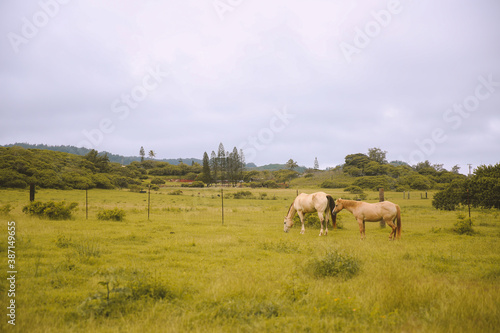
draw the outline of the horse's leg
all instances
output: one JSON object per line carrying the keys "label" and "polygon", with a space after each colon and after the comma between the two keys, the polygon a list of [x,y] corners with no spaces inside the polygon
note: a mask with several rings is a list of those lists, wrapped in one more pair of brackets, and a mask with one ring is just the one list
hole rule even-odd
{"label": "horse's leg", "polygon": [[300,234],[304,234],[305,233],[304,218],[304,213],[302,211],[298,211],[298,213],[301,223],[301,229]]}
{"label": "horse's leg", "polygon": [[[319,236],[322,236],[324,231],[323,228],[324,214],[318,211],[318,216],[320,220],[321,227],[320,231]],[[327,229],[325,234],[326,236],[327,234]]]}
{"label": "horse's leg", "polygon": [[362,241],[364,238],[364,220],[361,218],[359,218],[357,219],[360,231],[360,236]]}
{"label": "horse's leg", "polygon": [[324,215],[325,225],[325,237],[328,233],[328,227],[329,219],[329,215],[328,211],[326,211],[322,214]]}
{"label": "horse's leg", "polygon": [[387,225],[388,224],[392,229],[392,230],[389,237],[390,240],[395,240],[396,236],[396,232],[397,228],[396,227],[392,221],[391,219],[384,219]]}

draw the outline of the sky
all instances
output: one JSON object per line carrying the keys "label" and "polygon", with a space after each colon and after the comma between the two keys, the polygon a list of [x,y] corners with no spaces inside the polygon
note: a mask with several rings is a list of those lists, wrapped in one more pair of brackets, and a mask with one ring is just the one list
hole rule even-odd
{"label": "sky", "polygon": [[291,158],[301,166],[312,167],[316,157],[321,169],[342,164],[346,155],[366,152],[374,146],[387,152],[387,159],[404,161],[412,165],[428,160],[433,164],[442,164],[449,170],[457,164],[464,174],[469,166],[500,163],[500,4],[498,0],[388,1],[348,0],[218,0],[148,1],[50,0],[24,1],[5,0],[0,3],[0,145],[20,142],[85,147],[127,156],[137,156],[141,146],[156,153],[157,158],[202,158],[204,152],[216,152],[221,142],[227,151],[242,149],[248,164],[286,163]]}

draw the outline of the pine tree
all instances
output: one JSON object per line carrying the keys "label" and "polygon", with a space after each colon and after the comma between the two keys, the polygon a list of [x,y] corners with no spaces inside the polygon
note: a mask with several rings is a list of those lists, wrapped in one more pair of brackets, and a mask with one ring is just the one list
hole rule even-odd
{"label": "pine tree", "polygon": [[207,184],[211,184],[212,182],[210,168],[210,163],[208,155],[205,151],[203,157],[202,177],[202,181]]}
{"label": "pine tree", "polygon": [[219,146],[217,156],[217,163],[219,172],[219,176],[222,184],[227,179],[226,170],[227,165],[226,154],[224,147],[222,143],[220,143]]}
{"label": "pine tree", "polygon": [[211,152],[210,164],[211,170],[212,172],[211,177],[215,183],[217,183],[219,174],[218,170],[219,170],[218,162],[216,153],[214,151]]}
{"label": "pine tree", "polygon": [[141,162],[145,161],[144,160],[145,155],[145,151],[143,146],[141,146],[139,154],[140,154],[141,158]]}

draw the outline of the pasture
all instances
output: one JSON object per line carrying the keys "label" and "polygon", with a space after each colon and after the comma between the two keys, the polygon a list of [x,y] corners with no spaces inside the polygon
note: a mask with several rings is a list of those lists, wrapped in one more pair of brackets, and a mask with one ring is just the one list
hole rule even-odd
{"label": "pasture", "polygon": [[[147,217],[147,194],[116,190],[89,190],[89,219],[85,213],[85,191],[38,190],[35,200],[79,202],[73,220],[53,221],[25,215],[21,208],[28,203],[29,192],[17,190],[0,190],[0,207],[10,204],[13,210],[1,216],[0,247],[1,268],[0,299],[1,316],[0,332],[333,332],[493,332],[500,328],[500,215],[498,210],[472,210],[474,235],[459,235],[452,231],[458,213],[432,209],[430,199],[402,200],[402,193],[386,192],[386,199],[400,205],[402,216],[402,238],[397,241],[388,241],[390,228],[381,229],[378,223],[366,223],[366,240],[360,241],[358,226],[353,216],[345,210],[338,214],[343,228],[329,231],[328,236],[319,237],[319,227],[307,227],[304,235],[300,234],[300,224],[296,223],[289,233],[283,233],[283,219],[296,195],[296,189],[250,189],[252,196],[237,199],[230,196],[241,189],[224,189],[224,224],[222,224],[220,189],[181,189],[182,194],[174,196],[172,188],[163,188],[158,192],[151,192],[150,221]],[[7,229],[8,221],[16,221],[16,326],[7,323]],[[100,209],[123,209],[126,214],[124,221],[104,221],[96,219]],[[337,276],[318,273],[317,263],[326,265],[345,264]],[[325,190],[335,198],[350,197],[340,190]],[[369,192],[367,202],[377,202],[378,193]],[[310,194],[318,189],[300,189]]]}

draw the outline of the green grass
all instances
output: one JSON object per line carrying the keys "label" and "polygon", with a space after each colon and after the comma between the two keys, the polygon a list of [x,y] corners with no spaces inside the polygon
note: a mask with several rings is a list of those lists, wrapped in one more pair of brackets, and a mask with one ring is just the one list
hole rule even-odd
{"label": "green grass", "polygon": [[[275,332],[331,331],[348,332],[495,332],[500,324],[500,220],[498,210],[472,210],[473,235],[454,233],[458,213],[438,211],[431,207],[431,199],[422,201],[416,191],[410,200],[402,200],[402,193],[386,192],[386,199],[401,205],[403,233],[400,241],[388,241],[389,229],[380,229],[378,223],[366,223],[366,240],[360,242],[358,225],[350,213],[340,212],[344,229],[330,230],[328,237],[318,237],[319,228],[307,228],[304,235],[299,234],[300,226],[295,225],[287,235],[283,231],[283,219],[296,193],[295,189],[253,189],[253,199],[224,198],[224,224],[222,224],[220,189],[182,189],[182,195],[169,195],[173,188],[165,188],[151,194],[150,220],[147,219],[147,194],[115,190],[89,190],[89,220],[85,219],[85,191],[39,190],[35,200],[79,202],[73,220],[55,221],[26,216],[21,211],[30,196],[26,191],[0,190],[0,206],[11,204],[10,212],[1,216],[0,255],[6,266],[7,221],[16,220],[17,307],[16,328],[8,325],[5,318],[0,322],[0,331],[39,332]],[[124,221],[98,220],[100,210],[117,208],[126,212]],[[0,271],[0,309],[7,307],[6,268]],[[344,264],[357,267],[353,274],[316,274],[317,263],[325,271],[349,272]],[[335,197],[347,197],[343,190],[326,190]],[[368,201],[377,201],[378,193],[368,192]],[[225,189],[224,194],[235,193],[240,189]]]}

